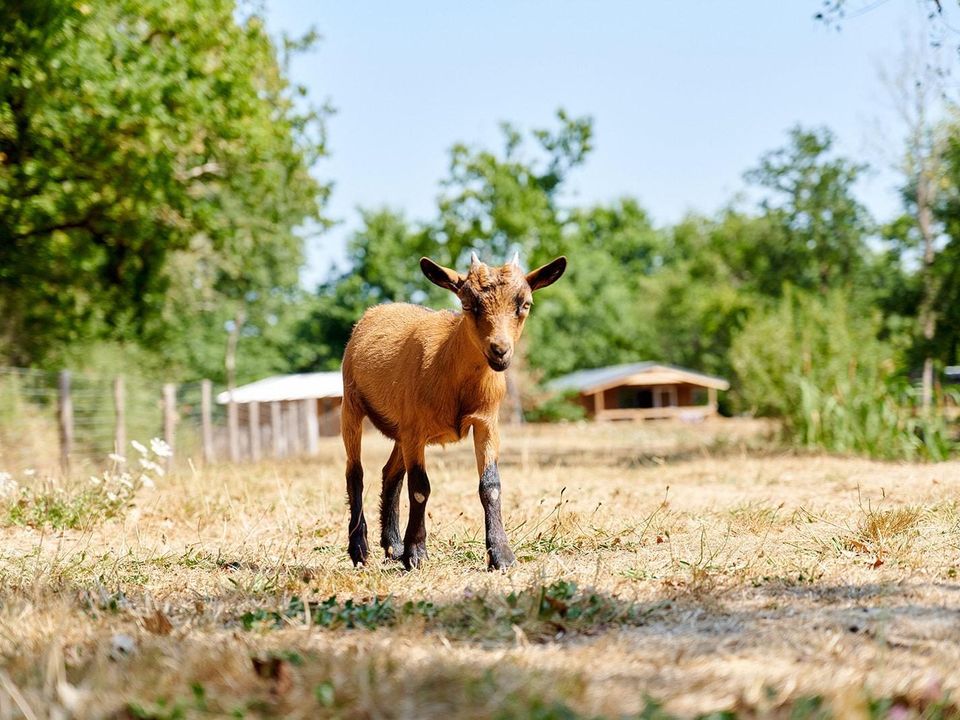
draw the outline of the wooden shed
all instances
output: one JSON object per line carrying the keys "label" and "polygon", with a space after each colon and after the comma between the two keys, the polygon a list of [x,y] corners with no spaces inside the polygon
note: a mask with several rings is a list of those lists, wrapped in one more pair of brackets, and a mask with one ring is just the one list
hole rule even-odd
{"label": "wooden shed", "polygon": [[717,392],[728,390],[729,384],[726,380],[679,367],[655,362],[640,362],[578,371],[553,380],[548,386],[553,391],[576,392],[578,401],[583,405],[589,416],[597,420],[639,420],[673,418],[699,420],[717,414]]}
{"label": "wooden shed", "polygon": [[[299,409],[303,400],[315,400],[318,433],[322,436],[334,436],[339,434],[339,415],[343,392],[342,376],[339,371],[272,376],[235,388],[232,396],[235,403],[239,406],[242,420],[243,414],[252,402],[265,406],[271,403],[278,403],[285,413],[290,409]],[[218,403],[225,404],[229,402],[231,395],[225,391],[216,396]],[[261,422],[265,424],[269,422],[265,411],[261,415]]]}

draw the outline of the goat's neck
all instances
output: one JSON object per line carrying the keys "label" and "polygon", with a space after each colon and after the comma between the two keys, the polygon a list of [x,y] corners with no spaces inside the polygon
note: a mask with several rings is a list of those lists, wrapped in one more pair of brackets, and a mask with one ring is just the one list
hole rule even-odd
{"label": "goat's neck", "polygon": [[456,327],[448,340],[446,350],[449,354],[452,361],[452,367],[457,368],[462,380],[483,380],[493,378],[496,374],[489,366],[483,353],[476,345],[471,336],[471,331],[464,316],[458,318]]}

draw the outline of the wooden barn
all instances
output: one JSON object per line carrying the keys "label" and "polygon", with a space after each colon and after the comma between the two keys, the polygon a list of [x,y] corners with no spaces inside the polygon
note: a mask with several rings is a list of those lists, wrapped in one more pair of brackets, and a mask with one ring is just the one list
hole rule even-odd
{"label": "wooden barn", "polygon": [[[248,422],[246,415],[251,403],[261,406],[257,414],[262,425],[270,425],[270,415],[271,405],[276,405],[284,417],[304,412],[308,406],[316,415],[316,424],[311,420],[308,427],[314,427],[319,436],[333,436],[339,434],[339,415],[343,392],[342,377],[339,371],[272,376],[235,388],[231,397],[239,408],[241,424]],[[230,393],[225,391],[216,396],[219,404],[226,405],[231,399]],[[297,425],[305,425],[302,419],[297,419]]]}
{"label": "wooden barn", "polygon": [[[265,405],[274,402],[280,403],[284,408],[304,400],[316,400],[318,430],[321,436],[330,436],[339,434],[339,410],[342,400],[343,390],[341,373],[336,371],[271,376],[236,388],[233,392],[233,399],[241,408],[255,402]],[[231,399],[229,392],[222,392],[217,397],[218,403],[225,404]]]}
{"label": "wooden barn", "polygon": [[597,420],[639,420],[673,418],[700,420],[717,414],[717,392],[728,390],[729,384],[726,380],[671,365],[652,362],[640,362],[578,371],[556,379],[547,385],[551,390],[576,393],[577,399],[585,408],[589,416]]}

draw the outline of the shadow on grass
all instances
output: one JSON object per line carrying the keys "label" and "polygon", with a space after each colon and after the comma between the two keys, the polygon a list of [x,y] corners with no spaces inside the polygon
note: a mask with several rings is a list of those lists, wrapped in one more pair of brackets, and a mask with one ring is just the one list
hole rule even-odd
{"label": "shadow on grass", "polygon": [[[778,603],[736,612],[670,592],[650,602],[633,602],[564,581],[509,592],[466,593],[453,601],[400,601],[393,597],[313,599],[294,597],[257,607],[242,614],[222,616],[210,626],[173,612],[173,633],[144,635],[136,658],[72,668],[71,674],[91,687],[114,683],[125,704],[112,717],[151,718],[234,716],[485,718],[538,718],[542,720],[577,720],[603,717],[583,710],[605,707],[588,688],[595,680],[587,668],[543,669],[499,652],[522,641],[545,644],[576,637],[581,644],[613,631],[640,635],[640,646],[657,641],[677,644],[683,635],[684,655],[714,656],[724,636],[742,636],[777,652],[775,636],[786,621],[810,634],[825,630],[855,633],[889,645],[898,641],[872,626],[905,618],[917,623],[956,623],[946,607],[889,601],[910,593],[898,584],[839,585],[804,589],[777,583],[750,590]],[[849,697],[796,696],[785,698],[774,688],[761,699],[741,700],[701,718],[825,718],[850,716]],[[875,697],[865,692],[856,699],[857,717],[960,718],[960,707],[937,686],[895,696]],[[617,682],[630,684],[630,697],[605,706],[630,710],[610,717],[664,720],[675,717],[653,700],[644,698],[640,678],[625,675]],[[218,668],[210,677],[227,677],[223,684],[198,678],[186,669],[160,695],[148,679],[170,657],[190,657],[191,668]],[[487,655],[450,653],[439,647],[450,639],[466,649],[493,646],[497,651]],[[310,633],[275,631],[310,627],[338,632],[318,648]],[[370,636],[373,643],[332,642],[346,634],[381,630],[398,631]],[[108,608],[111,613],[138,615],[138,602],[124,598]],[[424,632],[436,638],[427,652],[410,654],[410,645],[423,641]],[[250,690],[237,696],[238,685]],[[178,625],[192,630],[180,635]],[[28,685],[28,674],[17,674]]]}
{"label": "shadow on grass", "polygon": [[438,655],[425,662],[406,662],[395,652],[370,653],[281,650],[251,657],[244,673],[234,648],[225,648],[205,660],[227,670],[235,681],[246,677],[240,693],[236,688],[181,679],[159,698],[142,679],[134,681],[133,695],[151,697],[152,701],[127,701],[109,716],[118,719],[168,720],[191,717],[421,718],[443,718],[513,720],[677,720],[685,716],[703,720],[730,720],[768,718],[803,720],[855,717],[877,720],[884,718],[923,718],[927,720],[945,720],[960,716],[960,709],[948,694],[935,687],[913,694],[878,697],[864,691],[839,697],[804,695],[782,699],[777,688],[767,687],[761,698],[752,702],[736,699],[731,705],[691,716],[674,715],[637,687],[615,716],[585,710],[598,704],[590,699],[589,682],[573,671],[532,668],[509,659],[492,662],[472,662]]}

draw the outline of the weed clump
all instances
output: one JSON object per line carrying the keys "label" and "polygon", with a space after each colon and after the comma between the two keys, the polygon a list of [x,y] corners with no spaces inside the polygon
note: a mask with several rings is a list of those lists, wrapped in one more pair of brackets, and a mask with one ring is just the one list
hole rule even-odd
{"label": "weed clump", "polygon": [[149,448],[136,441],[130,443],[140,456],[136,463],[128,463],[127,458],[117,454],[111,454],[109,467],[100,474],[91,476],[86,483],[62,481],[51,478],[37,478],[35,471],[24,470],[22,484],[12,474],[0,471],[0,524],[38,528],[67,529],[86,529],[102,521],[121,516],[132,506],[140,490],[154,488],[157,480],[165,474],[159,461],[170,456],[170,449],[162,440],[152,439]]}

